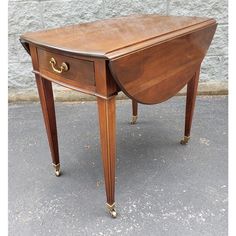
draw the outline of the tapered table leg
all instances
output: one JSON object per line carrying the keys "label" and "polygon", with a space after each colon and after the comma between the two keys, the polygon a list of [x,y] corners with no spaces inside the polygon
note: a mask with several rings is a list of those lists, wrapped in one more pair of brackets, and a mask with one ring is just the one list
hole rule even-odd
{"label": "tapered table leg", "polygon": [[137,120],[137,119],[138,115],[137,117],[138,109],[138,103],[134,100],[132,98],[132,117],[131,124],[135,124]]}
{"label": "tapered table leg", "polygon": [[59,157],[58,144],[57,133],[56,120],[54,103],[54,99],[53,94],[52,85],[50,81],[43,78],[38,75],[36,75],[36,81],[39,95],[43,114],[47,133],[48,140],[50,148],[52,160],[52,163],[55,169],[55,172],[56,176],[60,176],[60,164]]}
{"label": "tapered table leg", "polygon": [[114,218],[116,217],[115,202],[115,174],[116,152],[116,125],[115,102],[115,96],[114,96],[108,100],[100,98],[97,98],[99,118],[100,133],[101,147],[102,157],[104,172],[105,185],[107,200],[107,206],[110,213]]}
{"label": "tapered table leg", "polygon": [[193,116],[195,105],[196,98],[198,85],[200,71],[200,67],[196,72],[193,78],[188,82],[187,87],[186,107],[185,116],[185,128],[184,137],[181,141],[180,143],[184,145],[185,144],[187,144],[190,138],[190,134],[192,123]]}

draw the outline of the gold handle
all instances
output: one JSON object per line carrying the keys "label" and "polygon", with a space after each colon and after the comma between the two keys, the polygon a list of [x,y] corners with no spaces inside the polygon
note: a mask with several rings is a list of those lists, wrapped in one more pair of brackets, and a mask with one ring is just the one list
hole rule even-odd
{"label": "gold handle", "polygon": [[65,72],[69,70],[69,67],[67,63],[65,62],[62,63],[60,67],[60,69],[55,68],[55,67],[57,64],[56,60],[52,57],[49,62],[51,64],[53,71],[60,74],[64,71],[65,71]]}

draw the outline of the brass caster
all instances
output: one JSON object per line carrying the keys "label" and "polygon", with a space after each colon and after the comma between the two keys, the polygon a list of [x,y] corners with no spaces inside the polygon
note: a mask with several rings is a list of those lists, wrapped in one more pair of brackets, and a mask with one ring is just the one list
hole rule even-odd
{"label": "brass caster", "polygon": [[58,178],[60,175],[60,169],[59,171],[55,171],[55,174]]}
{"label": "brass caster", "polygon": [[109,211],[109,212],[113,218],[116,218],[117,216],[116,210],[114,209],[112,210]]}
{"label": "brass caster", "polygon": [[55,174],[58,178],[59,177],[61,173],[60,172],[60,163],[56,164],[56,166],[53,162],[53,166],[55,169]]}
{"label": "brass caster", "polygon": [[131,123],[132,125],[136,123],[137,119],[137,116],[132,116],[132,120]]}
{"label": "brass caster", "polygon": [[190,136],[184,136],[184,137],[180,142],[180,144],[185,145],[187,144],[190,139]]}
{"label": "brass caster", "polygon": [[112,218],[116,218],[117,217],[117,213],[115,207],[115,203],[114,203],[111,205],[107,203],[107,205],[106,203],[109,212],[112,217]]}

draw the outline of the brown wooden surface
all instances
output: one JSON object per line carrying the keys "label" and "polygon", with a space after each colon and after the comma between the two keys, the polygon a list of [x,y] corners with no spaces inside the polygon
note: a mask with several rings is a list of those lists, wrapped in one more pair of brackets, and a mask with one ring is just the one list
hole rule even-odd
{"label": "brown wooden surface", "polygon": [[[50,150],[51,151],[52,163],[56,165],[60,163],[59,158],[58,140],[57,133],[56,119],[53,93],[51,81],[47,80],[37,74],[35,75],[41,106],[45,125],[49,144]],[[31,46],[30,49],[31,56],[32,58],[32,62],[34,70],[38,70],[39,64],[36,48]]]}
{"label": "brown wooden surface", "polygon": [[55,114],[54,101],[52,87],[51,81],[45,79],[37,75],[36,76],[36,81],[39,95],[45,124],[47,133],[48,140],[50,148],[52,160],[52,163],[56,165],[61,162],[59,160],[58,140],[57,135],[56,118]]}
{"label": "brown wooden surface", "polygon": [[186,35],[178,37],[172,40],[130,54],[121,58],[111,60],[109,64],[113,77],[123,92],[129,97],[141,103],[148,104],[156,104],[164,101],[175,95],[179,90],[183,88],[186,84],[193,76],[200,63],[201,63],[205,55],[213,37],[216,27],[215,23],[207,28],[201,29]]}
{"label": "brown wooden surface", "polygon": [[194,110],[196,97],[197,95],[197,91],[199,79],[200,69],[200,65],[199,67],[196,71],[192,79],[188,82],[187,87],[186,105],[185,120],[185,128],[184,135],[187,137],[191,136],[190,135]]}
{"label": "brown wooden surface", "polygon": [[132,114],[133,116],[137,116],[138,110],[138,103],[134,100],[132,100]]}
{"label": "brown wooden surface", "polygon": [[115,131],[116,127],[115,106],[115,97],[110,98],[112,99],[106,100],[99,98],[97,98],[99,117],[100,134],[101,148],[103,165],[104,173],[105,185],[107,200],[107,204],[112,205],[115,201],[115,174],[116,152],[116,135]]}
{"label": "brown wooden surface", "polygon": [[[121,90],[130,98],[140,103],[149,104],[154,104],[162,102],[175,95],[192,77],[196,69],[203,59],[212,40],[216,27],[216,23],[214,19],[195,17],[171,16],[145,15],[135,15],[71,26],[31,33],[27,33],[21,37],[23,44],[34,44],[38,49],[38,54],[40,62],[40,75],[64,86],[69,85],[72,89],[76,89],[83,92],[104,97],[103,92],[99,94],[99,85],[94,86],[93,69],[92,63],[96,61],[100,56],[109,66],[110,80],[118,85],[114,90],[114,94]],[[71,70],[63,74],[63,78],[50,70],[48,60],[53,53],[44,50],[54,50],[59,62],[67,60],[71,63]],[[76,60],[75,56],[79,57],[87,56],[89,61]],[[76,73],[74,68],[78,68]]]}
{"label": "brown wooden surface", "polygon": [[[68,53],[60,51],[53,49],[48,49],[46,50],[33,44],[29,44],[34,47],[37,55],[38,64],[39,64],[37,68],[33,70],[34,73],[46,79],[68,88],[87,94],[92,95],[103,98],[107,98],[116,94],[120,91],[120,90],[116,83],[113,79],[111,75],[110,71],[107,65],[107,61],[97,58],[92,58],[75,55],[71,55]],[[59,66],[61,63],[65,62],[69,65],[69,70],[60,74],[53,71],[51,64],[49,62],[52,56],[57,62]],[[95,82],[95,72],[99,66],[103,65],[106,71],[106,77],[108,89],[104,85],[99,79]]]}
{"label": "brown wooden surface", "polygon": [[[77,83],[79,88],[80,87],[88,90],[93,89],[95,89],[94,67],[94,65],[93,61],[77,59],[72,57],[62,55],[62,54],[55,53],[38,48],[39,72],[40,70],[41,74],[54,78],[56,80],[60,76],[60,80],[64,79],[68,81],[68,83],[73,82]],[[53,71],[51,64],[49,62],[51,58],[55,59],[58,65],[56,66],[58,67],[64,62],[68,64],[69,70],[61,73],[61,74],[58,73]]]}
{"label": "brown wooden surface", "polygon": [[[134,52],[132,47],[130,51],[128,48],[139,44],[139,48],[143,48],[143,45],[152,45],[159,42],[164,39],[169,39],[181,33],[189,32],[196,28],[200,28],[215,21],[207,18],[176,16],[161,16],[153,14],[155,15],[135,15],[103,20],[90,23],[81,24],[29,33],[24,34],[21,38],[24,41],[34,43],[45,47],[54,48],[79,54],[84,55],[105,57],[110,59],[114,57],[120,56],[125,53]],[[119,51],[119,53],[113,53]]]}
{"label": "brown wooden surface", "polygon": [[[115,171],[116,149],[116,131],[115,96],[121,90],[132,99],[132,108],[133,116],[137,116],[137,102],[147,104],[154,104],[162,102],[175,95],[184,85],[188,84],[186,104],[185,136],[189,136],[191,127],[199,77],[200,66],[214,35],[217,23],[212,19],[194,17],[146,15],[135,15],[124,17],[65,27],[22,35],[21,41],[26,50],[30,52],[32,58],[33,70],[35,74],[50,147],[54,164],[59,164],[59,158],[55,112],[51,81],[66,87],[89,94],[97,96],[97,100],[99,119],[101,147],[107,202],[111,208],[115,200]],[[69,66],[69,71],[59,74],[53,71],[49,61],[53,56],[59,65],[63,62],[67,62]]]}
{"label": "brown wooden surface", "polygon": [[104,172],[105,185],[107,200],[107,204],[111,205],[115,202],[115,173],[116,151],[116,120],[115,99],[114,92],[116,89],[116,84],[112,83],[113,80],[110,79],[110,74],[107,68],[106,61],[98,58],[95,62],[95,77],[97,88],[97,92],[104,96],[109,97],[109,99],[97,98],[98,110],[99,118],[100,134],[101,150]]}

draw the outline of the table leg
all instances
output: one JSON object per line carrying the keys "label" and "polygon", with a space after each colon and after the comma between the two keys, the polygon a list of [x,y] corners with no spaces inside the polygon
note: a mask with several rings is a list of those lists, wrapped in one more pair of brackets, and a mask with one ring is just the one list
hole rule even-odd
{"label": "table leg", "polygon": [[138,104],[135,100],[132,99],[132,119],[131,124],[135,124],[137,120]]}
{"label": "table leg", "polygon": [[187,144],[190,138],[190,134],[193,116],[195,105],[196,98],[198,85],[200,71],[200,67],[196,72],[193,78],[188,82],[187,87],[186,107],[185,118],[185,128],[184,137],[181,141],[180,143],[184,145],[185,144]]}
{"label": "table leg", "polygon": [[52,86],[51,81],[47,80],[43,78],[38,75],[36,75],[36,81],[39,95],[45,124],[47,133],[48,140],[50,148],[52,160],[52,163],[55,169],[55,173],[57,177],[58,176],[60,175],[60,163],[59,159],[58,142],[57,135],[56,118],[55,113],[54,100]]}
{"label": "table leg", "polygon": [[107,200],[107,206],[110,213],[114,218],[116,217],[115,202],[115,174],[116,152],[116,123],[115,96],[114,96],[107,100],[101,98],[97,98],[99,118],[100,133],[101,147],[102,157],[104,172],[105,185]]}

